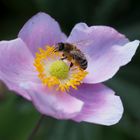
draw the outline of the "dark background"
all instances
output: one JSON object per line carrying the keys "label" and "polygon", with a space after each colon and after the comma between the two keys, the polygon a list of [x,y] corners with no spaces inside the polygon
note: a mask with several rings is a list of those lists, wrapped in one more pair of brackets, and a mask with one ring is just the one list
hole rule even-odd
{"label": "dark background", "polygon": [[[72,28],[76,23],[81,22],[85,22],[89,25],[106,25],[111,26],[127,36],[131,40],[140,39],[140,0],[69,0],[71,1],[65,0],[0,0],[0,40],[10,40],[16,38],[19,31],[23,25],[29,18],[35,14],[40,11],[46,12],[56,19],[60,24],[63,31],[69,34]],[[56,120],[52,118],[46,117],[41,126],[38,132],[35,136],[34,140],[140,140],[140,71],[140,47],[130,64],[122,68],[113,79],[109,80],[106,84],[116,91],[116,92],[121,98],[125,108],[123,117],[119,123],[111,127],[97,125],[93,124],[83,123],[77,123],[70,121],[64,121]],[[16,96],[12,91],[8,91],[3,85],[0,85],[0,140],[26,140],[31,132],[37,121],[40,115],[31,104],[20,97]]]}

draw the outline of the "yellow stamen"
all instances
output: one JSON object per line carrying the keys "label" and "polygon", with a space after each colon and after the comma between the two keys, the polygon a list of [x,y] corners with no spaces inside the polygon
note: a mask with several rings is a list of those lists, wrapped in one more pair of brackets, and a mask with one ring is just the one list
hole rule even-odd
{"label": "yellow stamen", "polygon": [[54,47],[47,46],[45,49],[39,48],[39,52],[37,54],[36,52],[36,57],[34,61],[34,67],[35,65],[37,72],[38,70],[38,76],[44,85],[49,87],[50,88],[54,88],[63,92],[69,91],[70,87],[76,89],[77,89],[77,86],[79,86],[87,74],[87,72],[80,68],[76,65],[73,66],[73,68],[69,69],[69,64],[59,59],[62,57],[62,53],[54,51]]}

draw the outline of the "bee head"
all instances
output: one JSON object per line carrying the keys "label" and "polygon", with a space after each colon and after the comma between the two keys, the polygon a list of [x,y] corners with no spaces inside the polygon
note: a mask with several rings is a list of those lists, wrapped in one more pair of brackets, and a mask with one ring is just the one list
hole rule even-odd
{"label": "bee head", "polygon": [[60,42],[61,43],[57,43],[56,46],[55,50],[58,51],[63,51],[64,49],[64,43]]}

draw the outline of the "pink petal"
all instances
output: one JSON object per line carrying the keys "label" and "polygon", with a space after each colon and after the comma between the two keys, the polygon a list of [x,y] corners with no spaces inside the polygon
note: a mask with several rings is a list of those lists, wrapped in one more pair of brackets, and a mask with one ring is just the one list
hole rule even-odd
{"label": "pink petal", "polygon": [[74,118],[72,119],[79,122],[84,121],[92,123],[100,124],[105,125],[112,125],[118,122],[122,116],[123,110],[123,106],[119,96],[114,95],[114,91],[113,91],[107,87],[101,84],[84,84],[80,86],[78,90],[71,90],[71,95],[84,102],[84,105],[82,111]]}
{"label": "pink petal", "polygon": [[22,40],[18,38],[18,39],[13,40],[9,41],[1,41],[0,44],[0,79],[5,82],[8,87],[12,90],[16,91],[17,92],[22,96],[28,99],[30,99],[29,95],[27,94],[25,90],[22,89],[22,86],[26,84],[25,83],[32,81],[36,81],[35,72],[34,73],[33,62],[33,57],[31,53],[26,46]]}
{"label": "pink petal", "polygon": [[32,101],[34,105],[35,105],[39,112],[40,112],[45,115],[51,116],[58,119],[67,119],[71,118],[75,116],[81,111],[83,104],[83,102],[77,99],[66,93],[57,92],[53,90],[50,90],[44,87],[43,89],[40,85],[40,88],[38,85],[34,86],[33,86],[32,90],[28,90],[29,95],[30,93],[31,99]]}
{"label": "pink petal", "polygon": [[129,42],[127,38],[112,28],[105,26],[94,26],[88,27],[86,24],[82,23],[78,23],[73,29],[67,41],[67,42],[76,43],[80,50],[85,53],[86,56],[88,60],[88,66],[87,70],[89,73],[86,78],[84,82],[87,83],[97,83],[102,82],[109,79],[110,78],[118,71],[120,67],[126,64],[131,61],[131,59],[135,53],[137,48],[139,44],[139,41],[137,41]]}
{"label": "pink petal", "polygon": [[51,17],[48,15],[44,13],[41,12],[31,18],[23,27],[19,33],[19,35],[18,36],[26,43],[29,48],[33,53],[37,52],[39,47],[43,47],[47,45],[53,45],[58,42],[64,41],[66,38],[66,36],[62,33],[58,23]]}

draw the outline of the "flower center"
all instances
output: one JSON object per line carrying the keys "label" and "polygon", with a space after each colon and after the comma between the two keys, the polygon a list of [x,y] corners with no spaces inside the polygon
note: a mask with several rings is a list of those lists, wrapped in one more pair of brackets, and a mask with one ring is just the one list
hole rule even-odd
{"label": "flower center", "polygon": [[46,48],[45,49],[39,48],[39,52],[36,53],[36,56],[34,62],[34,66],[35,66],[38,73],[38,76],[42,83],[50,88],[54,88],[63,92],[67,91],[71,88],[77,89],[77,85],[78,87],[80,85],[87,74],[87,72],[79,67],[78,65],[74,64],[71,69],[70,67],[69,69],[71,61],[67,60],[65,62],[61,60],[62,56],[62,52],[55,52],[55,48],[52,46],[46,46]]}
{"label": "flower center", "polygon": [[64,79],[68,77],[69,70],[69,66],[63,61],[62,60],[58,60],[54,62],[53,62],[50,67],[49,70],[49,71],[51,75],[56,77],[60,79]]}

